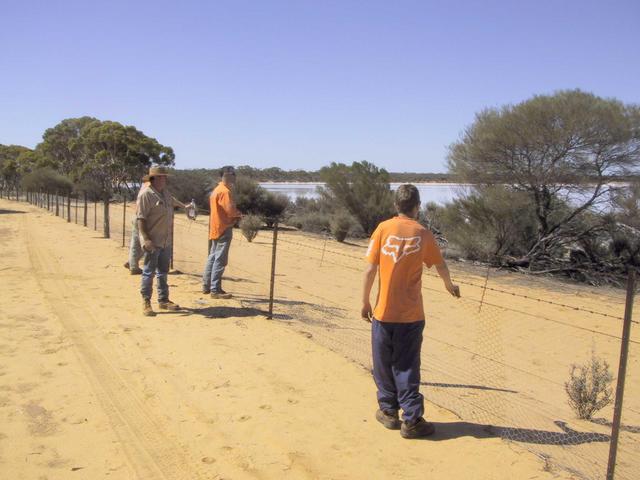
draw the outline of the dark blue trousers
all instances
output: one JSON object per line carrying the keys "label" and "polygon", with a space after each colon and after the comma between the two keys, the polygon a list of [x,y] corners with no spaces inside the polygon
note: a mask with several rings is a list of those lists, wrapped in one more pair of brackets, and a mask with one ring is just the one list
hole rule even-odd
{"label": "dark blue trousers", "polygon": [[419,393],[420,379],[420,361],[423,332],[425,325],[424,321],[408,323],[398,323],[382,322],[372,319],[372,328],[373,374],[377,389],[377,396],[380,409],[385,410],[403,410],[403,420],[408,421],[413,421],[424,415],[424,405],[423,396]]}

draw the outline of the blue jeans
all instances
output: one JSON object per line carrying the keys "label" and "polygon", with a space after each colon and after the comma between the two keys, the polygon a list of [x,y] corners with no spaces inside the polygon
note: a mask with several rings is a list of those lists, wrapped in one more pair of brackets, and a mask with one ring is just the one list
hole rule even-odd
{"label": "blue jeans", "polygon": [[229,251],[234,229],[230,226],[218,239],[212,240],[211,249],[205,265],[202,287],[203,291],[220,292],[222,289],[221,282],[223,273],[228,262]]}
{"label": "blue jeans", "polygon": [[144,252],[144,256],[141,281],[141,294],[144,299],[150,299],[152,295],[153,283],[153,277],[155,273],[157,281],[158,299],[161,302],[169,300],[169,289],[167,279],[170,264],[171,246],[163,248],[157,248],[152,252]]}
{"label": "blue jeans", "polygon": [[139,233],[136,219],[134,219],[133,223],[131,236],[130,241],[129,259],[129,263],[130,269],[135,269],[133,268],[139,267],[139,260],[143,257],[144,253],[140,241],[139,237]]}
{"label": "blue jeans", "polygon": [[385,410],[398,410],[402,408],[404,421],[414,421],[424,415],[424,405],[423,396],[419,393],[420,379],[420,356],[425,322],[421,321],[409,323],[398,323],[382,322],[372,319],[372,328],[373,374],[377,389],[377,397],[380,409]]}

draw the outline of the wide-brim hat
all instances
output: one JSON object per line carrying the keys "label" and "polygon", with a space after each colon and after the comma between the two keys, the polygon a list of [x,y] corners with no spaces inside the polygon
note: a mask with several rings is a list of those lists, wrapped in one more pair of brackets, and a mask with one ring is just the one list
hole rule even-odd
{"label": "wide-brim hat", "polygon": [[147,174],[146,174],[142,177],[142,181],[143,183],[151,181],[150,180],[150,176]]}
{"label": "wide-brim hat", "polygon": [[149,170],[148,177],[150,178],[158,176],[170,176],[169,170],[167,167],[161,166],[151,166]]}

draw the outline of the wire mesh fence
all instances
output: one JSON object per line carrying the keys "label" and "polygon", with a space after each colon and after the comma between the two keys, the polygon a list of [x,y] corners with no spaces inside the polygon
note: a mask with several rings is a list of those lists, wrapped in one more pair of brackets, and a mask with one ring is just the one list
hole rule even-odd
{"label": "wire mesh fence", "polygon": [[[427,318],[422,356],[422,391],[428,401],[454,412],[461,421],[440,428],[445,435],[470,435],[479,438],[500,437],[523,446],[543,459],[547,467],[567,470],[579,478],[597,479],[605,477],[611,436],[613,410],[611,405],[599,411],[592,420],[579,420],[567,401],[565,386],[573,364],[587,364],[593,352],[607,362],[615,374],[618,365],[625,300],[624,291],[611,288],[597,288],[491,270],[475,265],[453,263],[450,267],[454,281],[462,287],[462,299],[453,299],[445,290],[438,276],[427,270],[423,276],[423,293]],[[369,370],[371,369],[370,326],[359,318],[361,275],[364,268],[364,244],[341,243],[283,228],[278,236],[273,319]],[[263,231],[250,243],[237,231],[232,245],[230,262],[225,277],[241,306],[261,314],[268,311],[273,238],[271,231]],[[629,344],[627,383],[618,448],[615,478],[634,479],[640,469],[640,339],[635,320]],[[174,224],[174,267],[198,282],[207,256],[208,218],[202,215],[194,222],[178,214]],[[111,238],[128,248],[135,205],[113,204],[109,208]],[[101,231],[105,208],[99,203],[79,201],[80,218],[88,218],[87,227]],[[48,209],[55,214],[55,204],[64,218],[75,222],[75,202],[66,197],[49,198]],[[36,201],[47,209],[47,203],[40,195]]]}

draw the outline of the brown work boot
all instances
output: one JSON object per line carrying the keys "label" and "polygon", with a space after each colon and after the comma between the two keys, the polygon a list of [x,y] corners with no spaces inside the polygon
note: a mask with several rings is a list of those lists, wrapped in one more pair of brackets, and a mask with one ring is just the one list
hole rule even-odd
{"label": "brown work boot", "polygon": [[410,423],[406,421],[402,423],[400,433],[403,438],[408,439],[412,439],[423,438],[432,435],[435,431],[435,427],[431,422],[427,422],[422,416],[415,421]]}
{"label": "brown work boot", "polygon": [[378,409],[376,413],[376,420],[378,421],[388,429],[397,430],[401,428],[401,423],[399,419],[398,412],[397,410],[384,410]]}
{"label": "brown work boot", "polygon": [[163,301],[159,301],[159,308],[163,310],[176,311],[180,310],[180,306],[169,300],[165,300]]}
{"label": "brown work boot", "polygon": [[219,291],[215,292],[211,292],[210,297],[216,299],[228,299],[232,298],[232,294],[222,291]]}
{"label": "brown work boot", "polygon": [[125,269],[129,270],[130,268],[130,264],[127,260],[126,264],[125,262],[124,265],[123,265]]}
{"label": "brown work boot", "polygon": [[142,273],[142,269],[138,268],[140,267],[135,266],[130,269],[130,274],[133,275],[141,275]]}
{"label": "brown work boot", "polygon": [[148,299],[144,299],[143,304],[143,315],[146,316],[155,316],[157,313],[153,311],[150,300]]}

